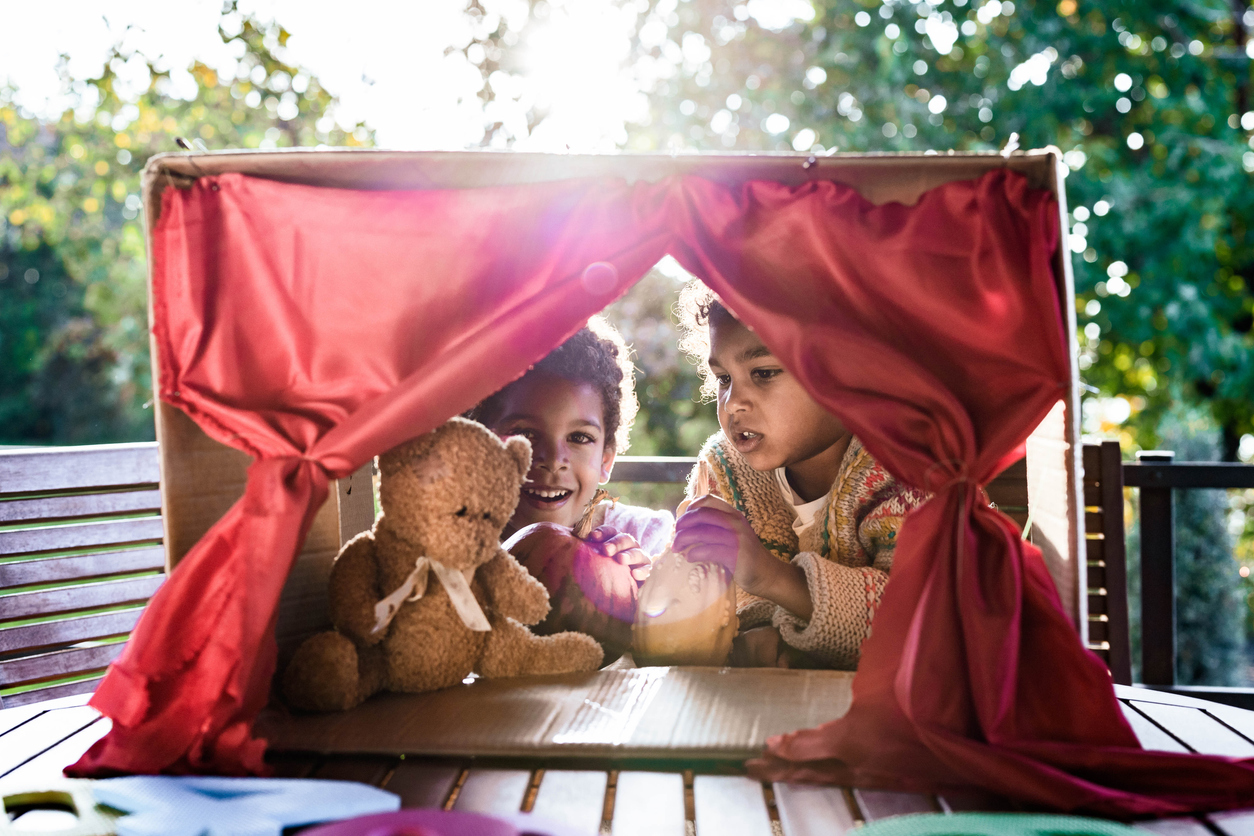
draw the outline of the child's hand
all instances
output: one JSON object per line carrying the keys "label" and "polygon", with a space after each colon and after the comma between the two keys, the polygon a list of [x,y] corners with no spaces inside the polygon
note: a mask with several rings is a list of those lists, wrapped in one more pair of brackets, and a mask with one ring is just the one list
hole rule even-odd
{"label": "child's hand", "polygon": [[776,603],[804,620],[812,615],[812,603],[802,570],[775,557],[762,544],[744,516],[724,500],[708,495],[695,499],[677,521],[673,549],[684,554],[690,562],[711,562],[724,566],[743,590]]}
{"label": "child's hand", "polygon": [[788,656],[784,651],[787,647],[782,640],[779,631],[773,627],[760,627],[750,629],[740,634],[734,639],[729,663],[736,667],[777,667],[786,668],[790,666]]}
{"label": "child's hand", "polygon": [[590,532],[584,541],[591,544],[604,556],[613,558],[616,562],[628,567],[634,580],[640,585],[648,577],[651,567],[651,561],[631,534],[618,532],[614,527],[603,525]]}

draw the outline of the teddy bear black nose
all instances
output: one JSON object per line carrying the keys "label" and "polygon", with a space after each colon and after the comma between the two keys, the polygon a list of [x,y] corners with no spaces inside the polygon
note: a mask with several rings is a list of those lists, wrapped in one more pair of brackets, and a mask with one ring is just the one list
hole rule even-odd
{"label": "teddy bear black nose", "polygon": [[455,516],[460,517],[464,517],[468,514],[468,510],[466,506],[462,506],[456,513],[455,511]]}

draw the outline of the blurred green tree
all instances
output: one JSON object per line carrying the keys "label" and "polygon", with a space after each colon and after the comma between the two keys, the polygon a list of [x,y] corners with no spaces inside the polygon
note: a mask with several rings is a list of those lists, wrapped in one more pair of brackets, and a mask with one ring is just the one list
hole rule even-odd
{"label": "blurred green tree", "polygon": [[74,105],[54,120],[41,120],[17,107],[13,89],[0,87],[0,443],[53,444],[119,441],[154,437],[151,415],[142,408],[151,397],[146,305],[146,263],[141,214],[140,173],[152,154],[176,150],[175,137],[187,137],[202,146],[262,147],[371,144],[374,135],[362,125],[346,133],[329,117],[335,100],[310,73],[284,62],[279,55],[289,34],[281,27],[238,15],[234,3],[226,4],[220,35],[239,57],[231,75],[196,62],[187,74],[173,74],[142,54],[115,48],[97,78],[62,78]]}
{"label": "blurred green tree", "polygon": [[[1017,132],[1022,148],[1056,145],[1065,152],[1084,378],[1107,396],[1126,396],[1133,406],[1128,442],[1157,446],[1157,420],[1177,397],[1207,407],[1222,429],[1222,458],[1234,461],[1240,437],[1254,429],[1254,219],[1254,112],[1250,101],[1252,9],[1236,0],[1018,0],[623,0],[622,9],[637,15],[631,71],[650,98],[651,110],[642,121],[628,125],[628,150],[800,152],[998,150]],[[486,39],[467,47],[467,56],[484,57],[485,99],[495,95],[490,74],[512,69],[511,44],[525,48],[530,26],[540,26],[562,0],[530,0],[532,15],[519,31],[508,31],[504,18]],[[477,1],[469,13],[485,13]],[[544,117],[534,108],[530,123]]]}

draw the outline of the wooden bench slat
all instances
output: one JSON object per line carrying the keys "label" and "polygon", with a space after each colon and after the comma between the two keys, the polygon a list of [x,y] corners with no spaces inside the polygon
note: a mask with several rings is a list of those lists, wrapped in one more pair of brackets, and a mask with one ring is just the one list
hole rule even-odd
{"label": "wooden bench slat", "polygon": [[683,775],[676,773],[630,771],[620,771],[617,778],[614,803],[612,833],[616,836],[685,836],[685,813]]}
{"label": "wooden bench slat", "polygon": [[1121,701],[1120,706],[1125,716],[1144,749],[1151,750],[1186,753],[1190,750],[1137,710],[1125,702]]}
{"label": "wooden bench slat", "polygon": [[890,817],[918,813],[929,813],[938,812],[938,808],[932,797],[924,794],[854,788],[853,793],[856,801],[860,807],[865,821],[870,822]]}
{"label": "wooden bench slat", "polygon": [[1096,616],[1091,616],[1088,621],[1089,635],[1090,642],[1103,642],[1109,640],[1109,622],[1103,618]]}
{"label": "wooden bench slat", "polygon": [[854,830],[857,825],[843,790],[835,787],[782,783],[774,783],[773,788],[782,829],[786,836],[837,836]]}
{"label": "wooden bench slat", "polygon": [[1088,603],[1088,611],[1090,616],[1107,614],[1108,608],[1108,603],[1107,596],[1104,592],[1100,593],[1091,593],[1087,595]]}
{"label": "wooden bench slat", "polygon": [[62,650],[0,662],[0,685],[7,687],[35,680],[83,673],[104,668],[119,656],[125,646],[125,641],[94,647]]}
{"label": "wooden bench slat", "polygon": [[1090,561],[1096,561],[1105,562],[1105,554],[1106,550],[1103,538],[1096,538],[1086,537],[1085,543],[1087,558]]}
{"label": "wooden bench slat", "polygon": [[51,747],[98,719],[99,713],[86,705],[70,708],[58,709],[45,712],[0,738],[0,776],[6,775],[18,766]]}
{"label": "wooden bench slat", "polygon": [[1090,588],[1100,588],[1105,586],[1107,573],[1104,562],[1090,560],[1086,568],[1087,586]]}
{"label": "wooden bench slat", "polygon": [[531,780],[531,772],[527,770],[489,769],[470,769],[454,804],[454,810],[487,814],[515,813],[520,811]]}
{"label": "wooden bench slat", "polygon": [[165,569],[165,546],[153,546],[141,548],[48,558],[35,558],[0,564],[0,589],[32,584],[82,579],[98,576],[120,574],[143,571],[157,571]]}
{"label": "wooden bench slat", "polygon": [[353,781],[374,786],[379,786],[399,760],[396,758],[384,757],[336,757],[327,759],[313,772],[312,777],[325,780]]}
{"label": "wooden bench slat", "polygon": [[65,612],[145,601],[150,598],[165,580],[165,575],[150,575],[138,578],[98,582],[32,592],[21,592],[0,596],[0,612],[5,620],[13,620],[45,615],[54,615]]}
{"label": "wooden bench slat", "polygon": [[1135,701],[1132,706],[1153,720],[1192,749],[1200,753],[1236,757],[1254,757],[1254,744],[1199,709],[1154,702]]}
{"label": "wooden bench slat", "polygon": [[153,442],[134,443],[56,448],[36,448],[0,452],[0,493],[29,493],[153,484],[160,482],[160,473],[157,444]]}
{"label": "wooden bench slat", "polygon": [[6,556],[162,540],[163,534],[162,520],[158,517],[135,518],[137,519],[116,520],[0,531],[0,553]]}
{"label": "wooden bench slat", "polygon": [[535,815],[569,826],[573,832],[595,833],[599,831],[602,820],[608,776],[604,770],[549,770],[545,771],[537,792],[531,812]]}
{"label": "wooden bench slat", "polygon": [[112,728],[109,718],[99,717],[12,771],[0,779],[0,792],[8,792],[15,789],[45,786],[61,779],[63,770],[81,758],[83,754]]}
{"label": "wooden bench slat", "polygon": [[136,491],[121,491],[106,493],[46,497],[31,499],[0,501],[0,524],[10,525],[29,522],[62,520],[84,517],[101,517],[140,513],[159,513],[161,508],[161,492],[155,488]]}
{"label": "wooden bench slat", "polygon": [[696,775],[693,784],[696,836],[770,836],[772,831],[770,818],[761,784],[753,779],[741,776]]}
{"label": "wooden bench slat", "polygon": [[0,653],[57,645],[63,645],[129,633],[134,627],[142,612],[142,606],[133,609],[90,615],[45,623],[6,628],[0,628]]}
{"label": "wooden bench slat", "polygon": [[65,697],[94,693],[105,673],[102,669],[98,676],[61,684],[50,684],[46,687],[35,689],[17,694],[4,697],[3,704],[5,708],[31,705]]}
{"label": "wooden bench slat", "polygon": [[1166,836],[1214,836],[1214,832],[1196,818],[1170,818],[1157,820],[1136,822],[1132,825],[1137,829]]}
{"label": "wooden bench slat", "polygon": [[1084,516],[1085,528],[1085,532],[1095,534],[1103,532],[1104,520],[1104,513],[1100,511],[1090,511],[1086,510]]}
{"label": "wooden bench slat", "polygon": [[414,759],[405,759],[400,762],[383,788],[400,796],[402,809],[420,808],[442,809],[462,771],[460,766],[445,764],[424,763]]}

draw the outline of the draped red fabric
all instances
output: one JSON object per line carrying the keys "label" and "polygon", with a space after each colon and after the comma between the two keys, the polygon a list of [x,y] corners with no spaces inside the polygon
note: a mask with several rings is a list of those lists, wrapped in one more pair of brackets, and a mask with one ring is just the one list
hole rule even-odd
{"label": "draped red fabric", "polygon": [[266,699],[274,665],[273,622],[282,583],[329,483],[384,449],[429,429],[513,379],[625,289],[668,251],[710,284],[895,476],[936,493],[903,527],[890,583],[862,658],[849,715],[827,726],[775,739],[755,769],[766,777],[919,788],[966,782],[1054,808],[1123,814],[1230,808],[1254,796],[1254,768],[1240,761],[1140,751],[1099,661],[1081,648],[1037,550],[976,496],[1070,384],[1051,258],[1057,243],[1056,203],[1009,171],[931,189],[915,206],[872,206],[847,187],[821,181],[794,188],[764,181],[732,187],[691,177],[628,186],[621,181],[580,181],[460,191],[368,192],[314,188],[225,175],[166,192],[153,243],[153,306],[162,398],[187,412],[213,437],[255,455],[245,496],[183,560],[153,601],[91,703],[115,720],[112,730],[73,768],[73,772],[261,772],[264,742],[253,739],[250,724]]}

